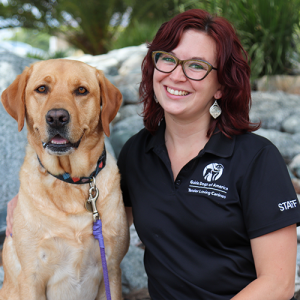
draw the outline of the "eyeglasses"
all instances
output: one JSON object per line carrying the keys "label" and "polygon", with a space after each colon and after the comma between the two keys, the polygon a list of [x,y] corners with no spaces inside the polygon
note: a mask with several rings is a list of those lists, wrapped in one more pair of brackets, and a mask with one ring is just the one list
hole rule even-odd
{"label": "eyeglasses", "polygon": [[152,51],[152,58],[156,69],[161,72],[166,73],[170,73],[180,64],[186,77],[192,80],[198,81],[202,80],[213,70],[218,70],[209,63],[203,60],[194,59],[184,60],[180,60],[172,54],[162,51]]}

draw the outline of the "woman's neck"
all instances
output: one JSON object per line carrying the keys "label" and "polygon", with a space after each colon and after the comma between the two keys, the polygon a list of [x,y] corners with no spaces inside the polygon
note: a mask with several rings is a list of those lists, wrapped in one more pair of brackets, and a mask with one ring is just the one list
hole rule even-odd
{"label": "woman's neck", "polygon": [[210,121],[200,120],[191,122],[187,121],[183,121],[177,120],[171,117],[166,116],[165,119],[166,123],[165,140],[166,146],[169,156],[171,163],[174,178],[175,180],[182,167],[185,165],[192,159],[197,156],[200,151],[204,148],[209,139],[207,136],[207,132],[209,128]]}
{"label": "woman's neck", "polygon": [[211,118],[201,119],[196,120],[192,121],[186,120],[181,120],[174,118],[171,116],[165,115],[166,128],[165,137],[166,143],[170,142],[175,145],[183,146],[187,144],[197,144],[202,141],[205,141],[205,144],[208,141],[207,134],[210,124]]}

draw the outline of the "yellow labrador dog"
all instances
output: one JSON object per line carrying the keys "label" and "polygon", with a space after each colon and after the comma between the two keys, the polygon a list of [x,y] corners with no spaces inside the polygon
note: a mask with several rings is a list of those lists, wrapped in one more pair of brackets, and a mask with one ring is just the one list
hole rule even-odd
{"label": "yellow labrador dog", "polygon": [[[119,90],[110,83],[99,70],[80,62],[68,60],[59,59],[38,62],[25,69],[3,93],[1,99],[6,110],[18,123],[18,128],[21,132],[26,119],[29,144],[27,148],[25,160],[20,173],[20,187],[18,203],[14,213],[13,236],[6,238],[3,249],[4,283],[0,293],[0,299],[45,300],[92,300],[106,299],[100,252],[98,242],[93,236],[93,214],[85,208],[94,208],[88,200],[96,196],[96,187],[99,191],[99,196],[96,202],[96,208],[102,221],[105,248],[112,300],[121,300],[121,277],[120,262],[128,250],[129,238],[128,227],[119,184],[120,175],[113,157],[104,150],[104,134],[110,135],[109,124],[116,115],[122,100]],[[94,178],[93,186],[90,185]]]}

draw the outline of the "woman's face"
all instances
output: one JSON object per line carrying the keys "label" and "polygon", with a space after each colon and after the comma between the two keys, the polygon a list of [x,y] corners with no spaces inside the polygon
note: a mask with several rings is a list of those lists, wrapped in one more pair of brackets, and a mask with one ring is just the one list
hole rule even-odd
{"label": "woman's face", "polygon": [[[165,116],[170,115],[170,116],[191,121],[204,118],[210,122],[211,118],[209,114],[209,109],[215,99],[219,99],[222,95],[221,86],[218,81],[217,76],[217,70],[212,70],[202,81],[195,81],[187,78],[184,74],[180,64],[175,70],[170,73],[163,73],[155,69],[153,77],[153,85],[155,94],[160,104],[164,110]],[[201,59],[210,63],[213,67],[218,68],[216,61],[216,44],[214,40],[205,33],[191,29],[184,32],[178,46],[170,52],[180,60],[195,59]]]}

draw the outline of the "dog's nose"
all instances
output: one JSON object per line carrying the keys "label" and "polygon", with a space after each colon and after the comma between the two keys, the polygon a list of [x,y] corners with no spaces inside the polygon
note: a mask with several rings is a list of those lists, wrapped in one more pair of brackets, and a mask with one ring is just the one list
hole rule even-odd
{"label": "dog's nose", "polygon": [[47,124],[53,128],[59,129],[60,128],[69,123],[70,117],[68,111],[67,111],[63,109],[53,109],[47,112],[46,119]]}

